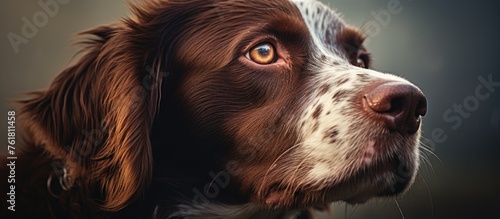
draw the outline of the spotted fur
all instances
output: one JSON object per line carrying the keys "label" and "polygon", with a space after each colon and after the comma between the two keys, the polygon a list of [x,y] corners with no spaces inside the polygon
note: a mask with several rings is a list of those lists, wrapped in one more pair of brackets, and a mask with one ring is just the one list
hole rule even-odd
{"label": "spotted fur", "polygon": [[[397,158],[410,173],[409,185],[414,180],[414,174],[418,168],[418,148],[420,135],[417,134],[406,139],[392,139],[381,125],[368,118],[361,108],[360,98],[364,89],[369,85],[378,81],[400,81],[409,82],[402,78],[394,75],[356,67],[350,64],[346,54],[340,49],[343,42],[335,41],[345,31],[351,31],[349,27],[343,22],[338,14],[318,1],[304,0],[293,0],[300,10],[314,39],[311,45],[314,49],[312,62],[306,71],[315,76],[308,84],[312,92],[307,95],[305,108],[297,125],[300,129],[301,146],[295,155],[302,160],[299,169],[304,169],[305,177],[300,180],[298,187],[311,187],[318,188],[339,184],[367,170],[369,165],[379,162],[392,156]],[[398,176],[390,172],[361,180],[357,186],[340,191],[333,191],[335,201],[349,198],[347,194],[353,194],[370,191],[374,194],[378,193],[377,188],[382,184],[390,185],[396,183]]]}

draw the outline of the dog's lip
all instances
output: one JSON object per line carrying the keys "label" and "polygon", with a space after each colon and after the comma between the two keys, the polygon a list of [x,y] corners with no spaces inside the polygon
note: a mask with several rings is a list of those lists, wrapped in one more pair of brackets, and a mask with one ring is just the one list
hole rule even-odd
{"label": "dog's lip", "polygon": [[[399,193],[402,190],[390,190],[393,186],[381,181],[376,181],[377,178],[385,174],[396,172],[398,167],[397,156],[398,155],[394,154],[383,161],[374,162],[368,165],[363,166],[354,174],[338,183],[319,189],[302,189],[293,190],[287,187],[279,186],[277,183],[269,187],[263,198],[265,205],[272,208],[287,207],[310,207],[319,206],[337,201],[344,201],[351,204],[358,204],[363,203],[374,197],[391,196]],[[344,191],[353,191],[349,188],[363,187],[364,182],[374,182],[379,184],[366,189],[358,190],[346,194]],[[322,197],[315,200],[310,197]]]}
{"label": "dog's lip", "polygon": [[270,208],[295,208],[314,207],[338,201],[342,201],[352,204],[358,204],[363,203],[373,198],[393,196],[399,194],[407,188],[408,183],[399,183],[386,179],[395,177],[409,183],[414,176],[400,176],[398,172],[401,164],[408,164],[412,162],[412,156],[401,156],[401,153],[410,153],[410,148],[404,149],[394,150],[395,145],[401,146],[404,142],[408,142],[415,136],[410,136],[389,140],[385,136],[364,140],[364,149],[357,155],[356,170],[338,181],[322,185],[320,189],[316,186],[306,186],[288,185],[284,182],[278,179],[273,180],[261,194],[260,199],[261,203]]}
{"label": "dog's lip", "polygon": [[[360,184],[367,181],[373,181],[387,173],[392,174],[397,172],[398,168],[397,155],[394,154],[387,159],[381,162],[373,163],[359,171],[348,179],[344,181],[351,185]],[[383,186],[381,186],[370,191],[371,192],[363,191],[359,192],[347,198],[343,199],[345,202],[353,204],[363,203],[370,199],[370,198],[382,196],[390,196],[391,194],[382,195],[394,185],[386,184]],[[363,180],[359,180],[362,176]],[[396,194],[397,192],[393,193]]]}

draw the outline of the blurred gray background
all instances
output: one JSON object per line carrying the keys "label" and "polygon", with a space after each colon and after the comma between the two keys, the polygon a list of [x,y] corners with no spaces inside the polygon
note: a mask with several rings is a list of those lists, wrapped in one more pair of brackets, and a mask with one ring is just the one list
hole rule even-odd
{"label": "blurred gray background", "polygon": [[[398,200],[402,212],[407,219],[426,218],[500,218],[500,120],[500,86],[483,89],[480,94],[489,96],[480,101],[475,89],[482,84],[480,78],[500,82],[499,39],[500,3],[495,1],[383,0],[325,0],[326,3],[337,9],[348,23],[358,27],[371,36],[367,46],[373,55],[376,69],[401,75],[418,85],[427,95],[429,102],[429,111],[425,118],[423,129],[424,142],[439,159],[429,153],[425,153],[432,164],[430,168],[422,167],[421,176],[410,193]],[[129,14],[126,2],[122,0],[103,1],[95,0],[78,1],[74,0],[60,6],[58,12],[48,18],[46,24],[40,18],[38,31],[24,44],[20,44],[16,53],[8,38],[8,33],[14,33],[22,36],[23,16],[31,21],[43,10],[36,0],[1,0],[0,5],[0,98],[2,102],[0,112],[5,122],[0,128],[0,140],[6,142],[6,123],[7,111],[14,108],[8,102],[23,92],[47,87],[56,74],[69,64],[77,48],[71,45],[73,37],[76,32],[114,21]],[[336,204],[332,215],[324,218],[392,218],[403,218],[394,201],[377,200],[358,206],[347,206],[341,203]],[[464,112],[454,111],[458,104],[465,105]],[[386,15],[390,14],[390,20],[387,15],[382,21],[373,14]],[[399,10],[390,12],[396,3]],[[5,151],[7,146],[3,144],[0,149]]]}

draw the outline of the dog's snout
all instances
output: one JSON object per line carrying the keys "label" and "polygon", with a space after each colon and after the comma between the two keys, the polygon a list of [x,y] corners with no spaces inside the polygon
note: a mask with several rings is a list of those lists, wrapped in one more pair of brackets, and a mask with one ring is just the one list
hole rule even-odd
{"label": "dog's snout", "polygon": [[405,82],[395,82],[393,81],[380,84],[370,89],[364,94],[365,110],[375,113],[368,113],[383,120],[389,130],[399,131],[402,135],[415,133],[420,127],[421,117],[425,115],[427,110],[427,102],[426,98],[421,90],[412,84]]}

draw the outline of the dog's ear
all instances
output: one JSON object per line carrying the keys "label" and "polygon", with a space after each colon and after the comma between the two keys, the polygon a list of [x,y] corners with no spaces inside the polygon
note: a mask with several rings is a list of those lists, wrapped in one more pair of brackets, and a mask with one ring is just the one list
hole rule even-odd
{"label": "dog's ear", "polygon": [[[29,143],[42,149],[56,161],[62,163],[68,172],[65,184],[77,186],[80,194],[89,195],[86,200],[96,200],[98,207],[107,211],[117,211],[125,207],[134,199],[143,194],[152,176],[152,151],[150,139],[150,133],[156,113],[160,105],[162,82],[168,72],[173,72],[171,78],[179,77],[173,54],[184,39],[183,37],[192,15],[203,12],[210,6],[209,1],[174,1],[150,0],[141,5],[132,5],[133,18],[124,19],[117,25],[99,27],[83,33],[92,37],[84,42],[84,54],[75,65],[66,69],[56,77],[47,90],[32,93],[32,98],[21,102],[22,123],[26,129]],[[54,165],[56,170],[62,165]]]}
{"label": "dog's ear", "polygon": [[55,162],[64,164],[69,172],[67,186],[76,186],[79,191],[90,195],[89,199],[98,200],[96,204],[102,209],[108,211],[118,211],[143,192],[152,176],[152,154],[150,142],[150,131],[159,102],[162,75],[153,60],[146,59],[156,54],[148,54],[147,48],[139,52],[134,37],[127,26],[116,25],[100,27],[83,33],[92,37],[83,43],[85,53],[78,62],[58,75],[47,90],[32,93],[30,99],[21,101],[22,122],[27,131],[28,143],[44,150]]}

